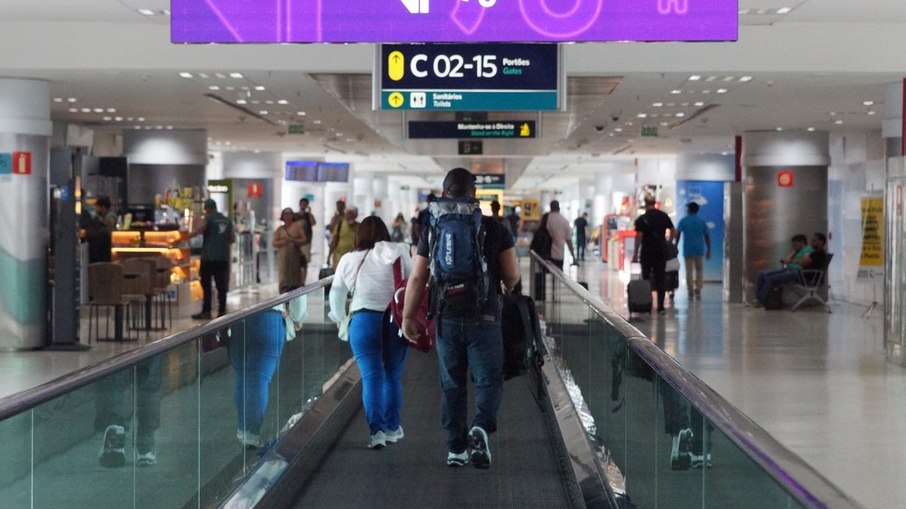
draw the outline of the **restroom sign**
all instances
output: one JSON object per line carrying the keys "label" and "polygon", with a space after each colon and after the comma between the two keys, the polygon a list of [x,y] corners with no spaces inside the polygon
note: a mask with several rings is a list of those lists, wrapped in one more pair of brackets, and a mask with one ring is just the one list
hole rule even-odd
{"label": "restroom sign", "polygon": [[777,177],[777,183],[778,187],[793,187],[794,181],[794,172],[787,170],[778,172]]}
{"label": "restroom sign", "polygon": [[12,157],[13,161],[12,169],[12,173],[22,175],[30,175],[32,171],[31,160],[31,152],[14,152]]}

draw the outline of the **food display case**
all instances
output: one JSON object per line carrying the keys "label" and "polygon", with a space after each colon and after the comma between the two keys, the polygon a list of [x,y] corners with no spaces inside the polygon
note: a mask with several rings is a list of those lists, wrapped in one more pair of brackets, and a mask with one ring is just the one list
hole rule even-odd
{"label": "food display case", "polygon": [[112,257],[114,261],[120,261],[132,257],[162,256],[172,261],[170,280],[171,284],[168,290],[168,300],[175,305],[174,316],[184,317],[198,312],[203,294],[199,280],[200,260],[190,255],[190,248],[185,233],[177,230],[125,230],[112,232]]}

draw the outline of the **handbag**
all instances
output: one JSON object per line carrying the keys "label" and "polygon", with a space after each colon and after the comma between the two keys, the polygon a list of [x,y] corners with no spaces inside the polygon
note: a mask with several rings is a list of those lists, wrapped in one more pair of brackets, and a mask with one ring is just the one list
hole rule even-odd
{"label": "handbag", "polygon": [[[407,345],[420,351],[429,352],[435,344],[436,330],[433,319],[429,317],[429,300],[430,288],[426,287],[413,318],[416,327],[418,331],[418,335],[414,343],[407,340]],[[402,278],[401,260],[398,258],[393,265],[394,291],[387,309],[386,313],[390,315],[390,320],[396,324],[399,329],[400,336],[402,336],[402,318],[405,300],[405,291],[409,280]]]}
{"label": "handbag", "polygon": [[352,315],[349,310],[355,291],[357,284],[357,279],[362,266],[370,250],[367,250],[357,268],[354,279],[354,285],[349,294],[346,304],[346,312],[344,317],[338,324],[338,338],[343,341],[349,342],[349,327],[352,317]]}

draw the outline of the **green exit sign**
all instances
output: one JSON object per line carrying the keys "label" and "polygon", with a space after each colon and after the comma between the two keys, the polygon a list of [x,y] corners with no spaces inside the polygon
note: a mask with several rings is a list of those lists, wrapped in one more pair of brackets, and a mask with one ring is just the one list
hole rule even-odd
{"label": "green exit sign", "polygon": [[305,133],[305,129],[304,125],[300,124],[296,124],[292,125],[288,125],[288,134],[296,134],[300,135]]}
{"label": "green exit sign", "polygon": [[643,126],[641,129],[641,136],[646,137],[658,137],[658,130],[656,126]]}

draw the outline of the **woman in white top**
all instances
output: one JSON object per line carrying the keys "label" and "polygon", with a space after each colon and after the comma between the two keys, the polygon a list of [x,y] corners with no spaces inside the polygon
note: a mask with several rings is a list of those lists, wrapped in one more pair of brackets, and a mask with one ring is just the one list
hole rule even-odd
{"label": "woman in white top", "polygon": [[337,266],[329,297],[330,309],[329,318],[338,323],[345,319],[347,294],[353,295],[349,310],[352,315],[348,330],[349,342],[362,375],[363,403],[371,434],[368,446],[375,449],[383,448],[387,442],[395,443],[403,437],[403,430],[400,424],[400,410],[402,403],[401,375],[407,351],[406,341],[399,336],[397,325],[381,319],[394,291],[393,264],[399,258],[401,262],[402,278],[406,278],[413,267],[407,244],[392,243],[385,223],[378,216],[368,216],[359,226],[355,241],[355,250],[343,255]]}

